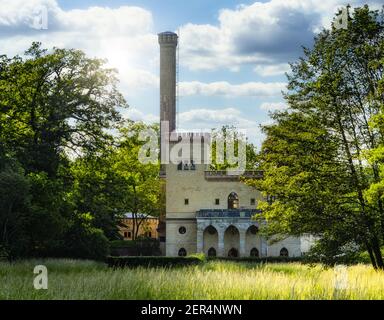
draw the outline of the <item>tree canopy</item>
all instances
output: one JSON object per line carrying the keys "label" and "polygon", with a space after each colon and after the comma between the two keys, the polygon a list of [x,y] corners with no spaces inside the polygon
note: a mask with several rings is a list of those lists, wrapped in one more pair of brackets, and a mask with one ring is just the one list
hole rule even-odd
{"label": "tree canopy", "polygon": [[116,70],[105,68],[105,61],[88,57],[80,50],[55,48],[51,50],[43,49],[40,43],[33,43],[23,57],[18,56],[11,58],[4,55],[0,58],[0,249],[10,258],[30,256],[67,256],[98,259],[105,256],[108,251],[108,239],[119,239],[118,226],[120,219],[125,212],[147,212],[155,215],[157,211],[158,181],[158,168],[153,165],[141,165],[137,158],[137,151],[142,142],[130,135],[136,129],[147,125],[123,121],[120,110],[128,106],[118,89]]}
{"label": "tree canopy", "polygon": [[262,127],[267,137],[259,156],[261,168],[264,172],[264,180],[248,182],[274,198],[274,203],[264,201],[260,205],[270,233],[275,234],[279,233],[296,235],[308,233],[316,235],[325,248],[339,249],[345,245],[359,246],[368,250],[374,267],[384,268],[380,247],[384,239],[383,178],[383,162],[382,153],[384,140],[382,124],[384,108],[383,81],[384,51],[384,12],[374,11],[365,6],[349,12],[347,29],[324,30],[316,37],[313,49],[305,48],[303,57],[291,65],[291,71],[288,75],[288,92],[284,95],[289,107],[285,112],[276,112],[271,115],[275,123]]}

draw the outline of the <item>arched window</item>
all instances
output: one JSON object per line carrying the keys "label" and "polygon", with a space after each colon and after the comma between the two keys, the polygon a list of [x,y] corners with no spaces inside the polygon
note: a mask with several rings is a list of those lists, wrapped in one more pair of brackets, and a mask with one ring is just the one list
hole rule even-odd
{"label": "arched window", "polygon": [[237,209],[239,206],[239,200],[238,195],[234,192],[233,192],[229,194],[228,199],[228,209]]}
{"label": "arched window", "polygon": [[280,250],[280,256],[284,257],[288,257],[289,255],[289,254],[288,250],[284,247]]}
{"label": "arched window", "polygon": [[187,252],[185,248],[180,248],[178,252],[178,256],[183,257],[187,255]]}
{"label": "arched window", "polygon": [[216,249],[212,247],[208,250],[208,256],[211,257],[216,257]]}
{"label": "arched window", "polygon": [[250,256],[253,257],[259,257],[259,252],[257,248],[252,248],[250,252]]}
{"label": "arched window", "polygon": [[213,234],[217,233],[217,230],[211,225],[207,227],[207,230],[210,235],[215,235]]}
{"label": "arched window", "polygon": [[256,235],[258,231],[258,227],[254,225],[253,225],[248,228],[248,229],[251,234]]}
{"label": "arched window", "polygon": [[238,257],[238,250],[234,248],[231,248],[228,252],[228,257]]}
{"label": "arched window", "polygon": [[226,233],[227,231],[228,235],[232,235],[233,236],[237,234],[239,234],[239,232],[237,228],[235,226],[231,225],[226,229]]}

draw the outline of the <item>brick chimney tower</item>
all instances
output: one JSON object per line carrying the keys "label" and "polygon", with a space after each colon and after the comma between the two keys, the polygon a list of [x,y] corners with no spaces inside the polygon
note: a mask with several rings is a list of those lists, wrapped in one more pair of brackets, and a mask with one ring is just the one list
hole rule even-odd
{"label": "brick chimney tower", "polygon": [[168,121],[169,125],[169,131],[171,132],[176,129],[176,49],[178,42],[178,34],[169,31],[158,34],[158,41],[160,45],[160,121]]}

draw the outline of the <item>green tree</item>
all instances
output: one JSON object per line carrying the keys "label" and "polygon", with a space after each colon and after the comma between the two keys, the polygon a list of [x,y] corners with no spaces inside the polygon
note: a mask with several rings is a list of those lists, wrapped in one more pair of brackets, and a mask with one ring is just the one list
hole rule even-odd
{"label": "green tree", "polygon": [[31,173],[26,175],[23,169],[14,160],[10,160],[10,163],[0,170],[0,188],[2,196],[0,198],[0,244],[5,250],[10,258],[25,256],[37,256],[43,254],[55,246],[57,241],[64,234],[68,221],[71,217],[71,204],[64,200],[65,191],[59,180],[55,179],[53,180],[48,178],[46,173]]}
{"label": "green tree", "polygon": [[[257,169],[258,166],[256,154],[257,155],[256,147],[248,141],[247,137],[244,136],[243,133],[238,131],[236,127],[227,125],[217,129],[213,129],[211,139],[212,139],[211,150],[211,160],[210,170],[225,170],[229,168],[234,168],[238,166],[238,163],[233,164],[228,161],[229,160],[226,155],[227,146],[227,142],[233,143],[234,151],[234,157],[239,157],[239,140],[246,144],[245,148],[246,152],[245,157],[246,162],[245,167],[248,170],[252,170]],[[218,141],[224,142],[223,149],[223,154],[218,156],[222,159],[219,159],[217,154],[218,144],[217,146]]]}
{"label": "green tree", "polygon": [[120,239],[117,227],[124,211],[122,204],[122,199],[126,192],[126,181],[119,173],[115,171],[112,165],[112,150],[107,150],[95,156],[89,156],[77,158],[71,165],[71,175],[73,178],[73,188],[71,191],[71,198],[79,212],[87,212],[91,214],[92,218],[91,225],[102,230],[107,238],[111,240]]}
{"label": "green tree", "polygon": [[91,214],[87,213],[79,214],[78,212],[74,217],[70,225],[63,238],[63,247],[59,248],[59,252],[67,256],[86,259],[103,260],[109,253],[109,241],[102,230],[93,226],[92,220],[94,219]]}
{"label": "green tree", "polygon": [[30,197],[29,191],[30,189],[30,184],[21,167],[3,166],[0,171],[0,236],[0,251],[3,251],[4,255],[10,258],[19,253],[24,253],[28,245],[28,241],[24,224],[26,216],[25,213],[28,208]]}
{"label": "green tree", "polygon": [[[117,107],[126,107],[126,102],[117,89],[116,70],[105,68],[103,60],[89,58],[80,50],[55,48],[49,51],[42,48],[39,43],[33,43],[23,57],[18,56],[11,58],[0,56],[0,187],[3,196],[0,199],[0,246],[5,247],[10,256],[41,256],[49,254],[70,256],[69,247],[69,239],[74,238],[73,244],[82,244],[82,238],[91,251],[96,248],[91,244],[99,244],[100,252],[105,251],[103,230],[99,228],[100,222],[95,223],[97,215],[91,219],[86,218],[89,211],[78,205],[83,201],[75,201],[76,181],[71,174],[71,166],[75,157],[95,157],[109,149],[113,141],[111,130],[117,126],[122,118]],[[78,246],[79,252],[87,253]],[[97,206],[96,200],[93,209]]]}
{"label": "green tree", "polygon": [[120,238],[117,227],[127,211],[133,214],[133,239],[137,238],[140,225],[148,215],[158,216],[161,210],[161,182],[159,178],[159,164],[144,164],[140,162],[138,157],[140,148],[146,143],[139,140],[139,134],[141,130],[151,129],[158,133],[158,125],[149,125],[138,122],[129,121],[120,126],[119,133],[116,138],[115,145],[110,147],[105,153],[92,157],[77,158],[72,167],[72,174],[75,180],[75,186],[73,196],[74,201],[81,212],[89,212],[93,217],[92,225],[103,230],[107,237],[112,240]]}
{"label": "green tree", "polygon": [[251,182],[267,194],[276,196],[274,203],[270,205],[264,202],[260,205],[271,227],[281,222],[280,231],[295,234],[306,232],[319,235],[323,241],[335,241],[341,246],[349,242],[363,246],[368,250],[373,267],[384,268],[380,247],[384,238],[384,215],[381,197],[366,198],[371,185],[381,181],[380,164],[368,155],[380,145],[383,137],[379,130],[373,130],[369,121],[380,115],[384,97],[379,91],[383,68],[383,35],[384,25],[383,14],[365,7],[355,9],[349,17],[347,29],[323,30],[315,39],[315,43],[312,49],[304,49],[305,56],[291,66],[291,72],[288,76],[289,83],[286,98],[289,105],[288,111],[283,113],[276,112],[273,117],[277,124],[264,128],[268,138],[263,146],[260,158],[261,166],[265,171],[266,180],[262,182]]}
{"label": "green tree", "polygon": [[17,56],[11,59],[4,56],[0,59],[0,141],[7,150],[12,150],[27,171],[43,171],[54,177],[58,171],[59,164],[66,159],[64,151],[71,151],[77,153],[84,153],[97,151],[109,136],[106,130],[111,128],[121,119],[116,107],[125,107],[125,100],[116,88],[117,80],[114,69],[103,68],[104,60],[88,58],[82,51],[53,48],[52,53],[41,47],[40,43],[34,43],[25,53],[27,58]]}
{"label": "green tree", "polygon": [[141,141],[139,138],[140,131],[150,129],[159,134],[159,127],[156,125],[149,126],[139,122],[136,123],[128,122],[127,126],[121,128],[120,145],[113,157],[114,164],[113,165],[114,170],[120,174],[126,180],[126,192],[123,199],[123,206],[126,212],[132,212],[133,222],[133,239],[137,239],[138,235],[139,229],[148,215],[159,216],[162,211],[162,201],[161,194],[163,181],[159,178],[160,164],[143,163],[138,159],[139,151],[147,141]]}

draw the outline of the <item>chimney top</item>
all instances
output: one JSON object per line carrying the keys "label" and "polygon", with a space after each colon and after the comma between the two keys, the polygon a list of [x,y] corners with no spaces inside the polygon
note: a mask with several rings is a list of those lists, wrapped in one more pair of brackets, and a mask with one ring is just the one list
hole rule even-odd
{"label": "chimney top", "polygon": [[177,45],[178,40],[178,36],[176,33],[168,31],[166,31],[158,34],[158,38],[159,44],[170,44]]}
{"label": "chimney top", "polygon": [[164,31],[166,32],[162,32],[157,35],[178,35],[176,33],[169,31]]}

